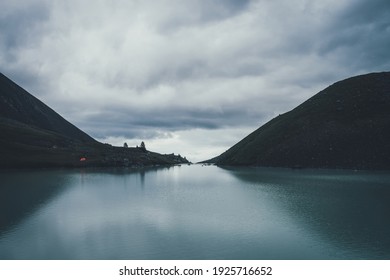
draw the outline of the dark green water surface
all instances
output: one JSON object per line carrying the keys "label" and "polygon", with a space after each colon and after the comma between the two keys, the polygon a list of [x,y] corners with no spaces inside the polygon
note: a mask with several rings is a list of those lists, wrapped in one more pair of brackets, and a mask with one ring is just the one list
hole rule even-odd
{"label": "dark green water surface", "polygon": [[54,170],[0,172],[0,259],[390,259],[390,174],[382,172],[271,169],[263,168],[239,168],[225,169],[213,166],[194,165],[168,168],[139,170],[112,169]]}

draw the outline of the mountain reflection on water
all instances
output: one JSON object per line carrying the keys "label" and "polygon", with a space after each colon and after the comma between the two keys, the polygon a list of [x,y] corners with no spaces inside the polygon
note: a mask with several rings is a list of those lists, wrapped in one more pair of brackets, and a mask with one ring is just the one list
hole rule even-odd
{"label": "mountain reflection on water", "polygon": [[16,171],[0,173],[0,259],[386,259],[390,258],[390,223],[387,217],[390,212],[390,175],[383,172],[364,172],[324,170],[299,170],[264,168],[220,168],[213,166],[194,165],[168,168],[155,168],[139,170],[123,169],[103,169]]}
{"label": "mountain reflection on water", "polygon": [[370,254],[365,257],[374,256],[386,259],[390,258],[390,221],[387,217],[390,213],[390,175],[386,172],[375,172],[340,170],[304,170],[261,168],[235,168],[227,169],[231,174],[242,181],[248,183],[253,190],[261,195],[267,194],[272,202],[285,209],[285,213],[298,222],[305,228],[316,232],[323,238],[341,249],[348,251],[360,251],[364,248]]}
{"label": "mountain reflection on water", "polygon": [[12,170],[0,172],[0,235],[5,232],[11,227],[19,222],[26,216],[27,216],[41,207],[46,203],[63,191],[67,184],[68,177],[61,172],[45,171],[19,171]]}

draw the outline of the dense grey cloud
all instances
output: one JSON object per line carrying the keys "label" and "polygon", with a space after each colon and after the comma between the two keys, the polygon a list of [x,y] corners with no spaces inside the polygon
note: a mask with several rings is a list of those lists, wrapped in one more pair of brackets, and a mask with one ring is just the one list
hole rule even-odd
{"label": "dense grey cloud", "polygon": [[160,0],[156,1],[77,1],[12,0],[3,2],[0,14],[0,70],[78,126],[100,140],[113,143],[146,141],[151,149],[162,152],[179,152],[194,160],[215,156],[276,115],[291,109],[329,84],[350,76],[373,71],[388,71],[390,67],[390,2],[386,0],[312,1],[307,0],[249,1],[205,1]]}
{"label": "dense grey cloud", "polygon": [[390,43],[390,2],[386,0],[381,0],[367,1],[361,0],[355,2],[339,12],[335,21],[327,26],[326,31],[328,35],[320,50],[325,55],[333,52],[337,54],[342,63],[349,64],[355,69],[376,69],[380,70],[389,68],[389,54],[388,47]]}

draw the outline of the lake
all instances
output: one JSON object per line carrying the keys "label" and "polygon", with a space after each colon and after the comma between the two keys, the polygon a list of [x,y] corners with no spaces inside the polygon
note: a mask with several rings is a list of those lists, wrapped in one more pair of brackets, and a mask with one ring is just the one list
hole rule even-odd
{"label": "lake", "polygon": [[299,170],[268,168],[221,168],[214,166],[185,165],[166,168],[152,168],[140,170],[122,169],[95,169],[0,171],[0,259],[288,259],[390,259],[390,175],[385,172],[322,170]]}

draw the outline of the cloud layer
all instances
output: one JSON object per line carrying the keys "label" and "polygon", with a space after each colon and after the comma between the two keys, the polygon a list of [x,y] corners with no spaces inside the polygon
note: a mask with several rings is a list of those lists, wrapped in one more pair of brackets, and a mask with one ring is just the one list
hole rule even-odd
{"label": "cloud layer", "polygon": [[153,1],[80,1],[10,0],[4,1],[0,15],[0,70],[82,129],[98,139],[118,144],[123,141],[133,142],[145,140],[151,150],[180,153],[195,161],[217,155],[274,116],[291,109],[326,86],[341,79],[358,74],[375,71],[390,70],[390,2],[386,0],[312,1],[307,0],[249,1],[208,1],[204,0],[192,1],[169,0]]}

